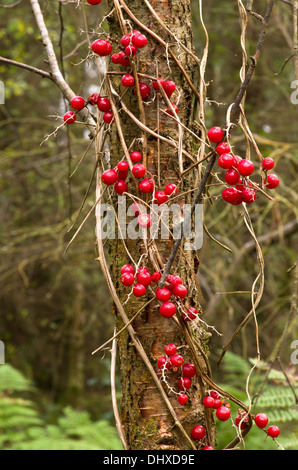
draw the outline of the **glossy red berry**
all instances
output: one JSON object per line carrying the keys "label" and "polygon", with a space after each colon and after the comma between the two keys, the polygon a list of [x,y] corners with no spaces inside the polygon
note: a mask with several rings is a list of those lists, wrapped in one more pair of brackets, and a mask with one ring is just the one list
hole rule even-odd
{"label": "glossy red berry", "polygon": [[66,113],[65,114],[63,118],[65,123],[69,125],[74,123],[76,120],[76,114],[74,112],[70,111]]}
{"label": "glossy red berry", "polygon": [[116,64],[120,64],[121,62],[121,57],[120,53],[115,53],[111,55],[111,59],[112,63]]}
{"label": "glossy red berry", "polygon": [[185,321],[191,321],[197,318],[198,312],[194,307],[188,307],[183,313],[183,317]]}
{"label": "glossy red berry", "polygon": [[125,53],[127,57],[131,58],[135,56],[136,55],[138,50],[133,44],[129,44],[125,49]]}
{"label": "glossy red berry", "polygon": [[127,74],[122,77],[121,82],[124,87],[133,87],[135,83],[134,77],[131,75]]}
{"label": "glossy red berry", "polygon": [[175,355],[177,351],[177,347],[173,344],[169,344],[165,346],[164,350],[167,355],[167,356],[171,356]]}
{"label": "glossy red berry", "polygon": [[237,168],[241,176],[250,176],[254,171],[254,165],[251,161],[246,159],[243,159],[238,163]]}
{"label": "glossy red berry", "polygon": [[97,105],[99,110],[103,112],[106,112],[111,110],[111,104],[109,99],[107,98],[102,97],[98,99]]}
{"label": "glossy red berry", "polygon": [[120,281],[121,279],[121,283],[125,286],[131,286],[134,282],[135,278],[133,274],[129,272],[124,272],[121,276]]}
{"label": "glossy red berry", "polygon": [[143,270],[137,274],[137,282],[140,284],[142,284],[146,287],[151,284],[152,280],[150,273],[144,270]]}
{"label": "glossy red berry", "polygon": [[172,291],[174,287],[178,284],[182,284],[183,283],[181,278],[179,276],[175,275],[168,275],[166,281],[168,285],[168,289]]}
{"label": "glossy red berry", "polygon": [[178,402],[182,405],[186,404],[188,401],[188,396],[184,393],[180,393],[178,397]]}
{"label": "glossy red berry", "polygon": [[188,292],[187,289],[184,285],[180,284],[176,284],[173,288],[172,292],[175,297],[180,297],[178,298],[183,299],[187,296]]}
{"label": "glossy red berry", "polygon": [[216,148],[216,153],[217,151],[218,155],[227,154],[229,154],[231,150],[231,148],[228,143],[224,142],[222,142],[218,144]]}
{"label": "glossy red berry", "polygon": [[208,135],[209,139],[212,143],[219,143],[223,140],[224,136],[224,134],[223,130],[219,127],[213,127],[208,131]]}
{"label": "glossy red berry", "polygon": [[237,204],[242,202],[241,191],[239,191],[235,188],[234,187],[231,187],[224,189],[222,193],[222,198],[227,202],[233,204]]}
{"label": "glossy red berry", "polygon": [[164,287],[165,288],[161,288],[159,286],[156,290],[156,294],[155,294],[157,299],[163,302],[167,302],[170,299],[171,295],[171,291]]}
{"label": "glossy red berry", "polygon": [[96,105],[100,97],[100,95],[96,93],[93,93],[93,94],[89,96],[88,100],[88,104],[89,103],[94,106],[95,105]]}
{"label": "glossy red berry", "polygon": [[214,400],[213,409],[217,409],[216,410],[220,408],[222,405],[221,400],[218,398],[214,398]]}
{"label": "glossy red berry", "polygon": [[269,189],[273,189],[277,187],[279,184],[279,179],[277,175],[273,174],[269,174],[267,177],[266,183],[266,187]]}
{"label": "glossy red berry", "polygon": [[248,204],[252,203],[256,200],[257,194],[255,190],[251,188],[247,187],[246,187],[242,190],[241,195],[242,193],[242,198],[243,202],[247,203]]}
{"label": "glossy red berry", "polygon": [[206,433],[204,427],[200,425],[198,425],[194,427],[191,432],[191,437],[195,440],[200,440],[204,438]]}
{"label": "glossy red berry", "polygon": [[243,430],[247,428],[248,426],[249,419],[245,412],[241,411],[239,411],[238,414],[235,419],[235,424],[238,428],[240,424],[240,429]]}
{"label": "glossy red berry", "polygon": [[222,168],[227,170],[232,168],[233,166],[237,166],[237,162],[232,154],[221,154],[218,160],[218,165]]}
{"label": "glossy red berry", "polygon": [[154,184],[152,180],[150,179],[146,178],[140,182],[139,187],[140,192],[144,194],[153,192],[154,190]]}
{"label": "glossy red berry", "polygon": [[122,160],[123,161],[118,162],[117,167],[119,172],[120,171],[127,171],[129,167],[128,163],[126,161]]}
{"label": "glossy red berry", "polygon": [[170,97],[171,97],[176,88],[176,86],[174,82],[170,80],[164,82],[163,87],[167,96]]}
{"label": "glossy red berry", "polygon": [[141,161],[142,160],[142,156],[140,152],[136,151],[135,151],[130,154],[131,161],[134,163],[137,163]]}
{"label": "glossy red berry", "polygon": [[272,425],[268,427],[267,432],[268,436],[273,437],[271,438],[276,438],[278,437],[280,433],[280,429],[275,425]]}
{"label": "glossy red berry", "polygon": [[[150,94],[151,90],[148,84],[144,83],[140,83],[139,86],[141,98],[144,100],[148,98]],[[135,88],[134,93],[137,97],[137,91]]]}
{"label": "glossy red berry", "polygon": [[220,397],[220,396],[217,392],[212,390],[211,392],[210,390],[210,396],[215,399],[219,399]]}
{"label": "glossy red berry", "polygon": [[167,357],[163,356],[159,358],[157,362],[157,367],[160,369],[165,369],[169,370],[171,368],[171,364]]}
{"label": "glossy red berry", "polygon": [[255,417],[255,423],[258,427],[262,429],[266,427],[268,423],[269,420],[267,415],[264,413],[258,413]]}
{"label": "glossy red berry", "polygon": [[[170,107],[168,106],[166,109],[166,113],[172,116],[174,116],[174,113]],[[178,109],[177,105],[173,104],[172,105],[172,106],[176,114],[178,114]]]}
{"label": "glossy red berry", "polygon": [[111,54],[112,50],[112,46],[109,41],[108,41],[101,39],[97,39],[99,40],[95,40],[91,45],[91,48],[93,52],[100,56],[107,56]]}
{"label": "glossy red berry", "polygon": [[181,377],[178,382],[178,387],[179,385],[180,390],[187,390],[191,388],[192,383],[190,378],[186,377]]}
{"label": "glossy red berry", "polygon": [[184,358],[180,355],[178,354],[174,354],[170,359],[170,361],[172,365],[172,366],[176,367],[180,367],[183,363],[184,362]]}
{"label": "glossy red berry", "polygon": [[[121,195],[125,192],[127,192],[128,188],[128,187],[127,183],[123,180],[119,180],[114,184],[114,188],[116,193]],[[118,174],[117,178],[119,176]]]}
{"label": "glossy red berry", "polygon": [[107,169],[109,170],[104,171],[101,177],[103,183],[107,185],[113,185],[117,180],[117,175],[116,171],[112,169]]}
{"label": "glossy red berry", "polygon": [[162,276],[160,272],[154,272],[152,275],[152,282],[156,283],[160,280]]}
{"label": "glossy red berry", "polygon": [[175,304],[167,301],[163,303],[160,308],[160,313],[163,317],[168,318],[170,318],[175,315],[177,309],[176,308]]}
{"label": "glossy red berry", "polygon": [[221,421],[225,421],[229,419],[231,414],[231,412],[229,408],[225,406],[221,406],[221,407],[217,409],[216,414],[217,418]]}
{"label": "glossy red berry", "polygon": [[158,81],[163,88],[164,88],[165,82],[162,78],[157,78],[157,81],[153,82],[153,88],[158,91],[160,90],[158,83]]}
{"label": "glossy red berry", "polygon": [[206,446],[201,449],[202,450],[205,451],[203,450],[207,451],[210,450],[208,451],[212,450],[216,450],[211,446]]}
{"label": "glossy red berry", "polygon": [[140,178],[144,177],[144,176],[146,172],[146,168],[143,164],[139,163],[138,163],[134,165],[132,169],[132,173],[136,178]]}
{"label": "glossy red berry", "polygon": [[134,34],[132,40],[133,43],[136,48],[140,49],[144,48],[147,44],[147,37],[143,34],[139,33],[141,34]]}
{"label": "glossy red berry", "polygon": [[239,174],[237,170],[232,168],[230,168],[225,174],[225,180],[227,184],[231,185],[235,185],[239,180]]}
{"label": "glossy red berry", "polygon": [[100,4],[102,0],[87,0],[87,3],[91,5],[96,5]]}
{"label": "glossy red berry", "polygon": [[213,408],[214,402],[214,398],[213,398],[210,396],[206,396],[205,398],[204,396],[203,403],[206,408]]}
{"label": "glossy red berry", "polygon": [[275,164],[274,160],[272,158],[268,157],[267,157],[263,159],[262,163],[262,167],[266,170],[270,170],[274,168]]}
{"label": "glossy red berry", "polygon": [[121,267],[121,274],[126,273],[124,272],[128,272],[134,274],[135,274],[135,268],[131,265],[130,264],[126,264]]}
{"label": "glossy red berry", "polygon": [[182,367],[182,373],[183,377],[192,378],[196,375],[196,370],[194,364],[190,363],[185,363]]}
{"label": "glossy red berry", "polygon": [[146,293],[146,287],[142,284],[135,284],[133,288],[133,295],[136,297],[141,297],[145,295]]}
{"label": "glossy red berry", "polygon": [[114,120],[114,116],[112,111],[108,111],[103,114],[103,121],[108,124],[111,124]]}
{"label": "glossy red berry", "polygon": [[154,195],[155,201],[153,201],[159,205],[163,204],[167,202],[169,198],[168,195],[166,195],[164,191],[161,190],[156,192],[155,193]]}
{"label": "glossy red berry", "polygon": [[127,56],[126,56],[124,51],[120,51],[119,54],[118,61],[119,59],[119,64],[126,67],[130,66],[130,62]]}
{"label": "glossy red berry", "polygon": [[152,217],[148,214],[140,214],[137,220],[139,225],[143,228],[149,228],[151,226],[152,222]]}
{"label": "glossy red berry", "polygon": [[171,196],[176,195],[178,191],[178,189],[176,185],[172,183],[166,185],[164,190],[166,195]]}
{"label": "glossy red berry", "polygon": [[83,97],[79,96],[74,96],[76,97],[72,98],[71,103],[70,101],[71,106],[73,109],[78,111],[84,108],[85,104],[85,101]]}
{"label": "glossy red berry", "polygon": [[125,47],[127,47],[132,41],[132,36],[131,34],[127,34],[123,36],[120,41],[122,46]]}

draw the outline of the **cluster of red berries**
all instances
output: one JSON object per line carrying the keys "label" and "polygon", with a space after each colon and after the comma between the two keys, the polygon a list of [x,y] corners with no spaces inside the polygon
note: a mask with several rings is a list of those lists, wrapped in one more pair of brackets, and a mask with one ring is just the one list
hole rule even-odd
{"label": "cluster of red berries", "polygon": [[139,267],[136,272],[134,267],[130,264],[126,264],[121,267],[121,279],[120,277],[121,282],[124,286],[129,287],[134,284],[132,292],[135,297],[142,297],[146,294],[147,288],[152,282],[157,283],[161,277],[161,273],[155,272],[151,275],[149,271],[146,267]]}
{"label": "cluster of red berries", "polygon": [[[238,410],[238,414],[236,418],[235,419],[235,424],[238,428],[240,424],[241,431],[248,427],[248,417],[244,410]],[[269,420],[268,416],[264,413],[258,413],[254,418],[255,423],[260,429],[264,429],[267,427]],[[268,427],[266,431],[267,435],[273,438],[277,438],[280,434],[280,430],[276,425],[272,425]]]}
{"label": "cluster of red berries", "polygon": [[[225,183],[230,186],[222,190],[222,198],[227,202],[233,205],[239,205],[242,203],[251,204],[257,199],[257,191],[252,187],[252,183],[249,181],[249,177],[255,172],[255,166],[253,162],[247,159],[244,159],[237,155],[232,155],[230,145],[224,141],[224,131],[219,127],[214,127],[208,130],[208,137],[211,142],[217,144],[216,151],[219,157],[218,162],[219,167],[226,170],[225,177]],[[272,170],[275,164],[272,158],[268,157],[262,160],[262,169],[265,173],[265,185],[267,189],[275,189],[279,184],[279,178],[274,174],[267,174],[268,170]]]}
{"label": "cluster of red berries", "polygon": [[112,114],[110,100],[106,97],[101,97],[99,94],[95,93],[88,97],[87,103],[82,96],[76,96],[72,99],[70,103],[73,111],[69,111],[65,113],[64,118],[64,122],[67,124],[73,124],[76,120],[76,116],[75,111],[79,111],[83,109],[88,103],[94,106],[97,105],[99,111],[103,112],[103,121],[109,125],[114,119],[113,112]]}
{"label": "cluster of red berries", "polygon": [[203,405],[207,408],[211,409],[216,410],[216,417],[221,421],[227,421],[230,417],[231,416],[230,405],[225,400],[220,398],[220,396],[217,392],[213,391],[210,391],[210,394],[204,397],[203,401]]}

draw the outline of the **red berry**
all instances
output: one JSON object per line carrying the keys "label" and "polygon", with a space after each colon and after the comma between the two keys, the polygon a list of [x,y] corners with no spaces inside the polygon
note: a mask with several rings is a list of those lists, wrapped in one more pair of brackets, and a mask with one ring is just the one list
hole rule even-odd
{"label": "red berry", "polygon": [[264,413],[258,413],[255,417],[255,423],[258,427],[262,429],[266,427],[267,425],[269,420],[266,414]]}
{"label": "red berry", "polygon": [[240,174],[241,175],[245,177],[246,176],[250,176],[254,171],[254,165],[251,161],[246,159],[243,159],[238,163],[237,168]]}
{"label": "red berry", "polygon": [[221,154],[218,160],[218,164],[221,168],[226,169],[230,169],[234,166],[237,166],[237,162],[232,154]]}
{"label": "red berry", "polygon": [[238,171],[232,168],[225,173],[225,180],[227,184],[231,185],[235,185],[239,180],[239,175]]}
{"label": "red berry", "polygon": [[101,39],[97,39],[99,40],[95,40],[91,45],[91,47],[92,51],[100,56],[106,56],[111,54],[112,50],[112,46],[109,41],[108,41]]}
{"label": "red berry", "polygon": [[219,143],[223,140],[224,136],[224,134],[223,130],[219,127],[213,127],[208,131],[208,135],[209,139],[212,143]]}
{"label": "red berry", "polygon": [[[174,116],[174,114],[171,108],[168,106],[166,109],[166,113],[172,116]],[[176,114],[178,113],[178,107],[174,104],[172,104],[172,106]]]}
{"label": "red berry", "polygon": [[147,178],[146,178],[140,182],[139,187],[140,192],[144,194],[147,193],[153,192],[154,188],[154,184],[152,180]]}
{"label": "red berry", "polygon": [[117,180],[117,174],[115,170],[111,169],[104,171],[101,177],[102,180],[104,184],[109,185],[113,185]]}
{"label": "red berry", "polygon": [[275,425],[272,425],[268,427],[267,432],[269,436],[273,438],[277,438],[278,437],[280,433],[280,429]]}
{"label": "red berry", "polygon": [[162,277],[160,272],[154,272],[152,275],[152,282],[153,282],[157,283],[161,278]]}
{"label": "red berry", "polygon": [[128,67],[130,65],[130,61],[129,60],[125,54],[124,51],[120,51],[119,54],[119,64],[123,66]]}
{"label": "red berry", "polygon": [[266,183],[266,187],[269,189],[273,189],[277,187],[279,184],[279,178],[274,174],[269,174],[267,177]]}
{"label": "red berry", "polygon": [[207,451],[210,450],[216,450],[211,446],[206,446],[201,449]]}
{"label": "red berry", "polygon": [[198,425],[194,427],[191,432],[191,437],[196,440],[200,440],[204,438],[206,433],[204,427],[200,425]]}
{"label": "red berry", "polygon": [[248,204],[253,203],[256,199],[257,195],[255,190],[251,188],[245,187],[242,192],[242,198],[243,202],[244,202]]}
{"label": "red berry", "polygon": [[227,202],[233,204],[237,204],[242,202],[242,198],[241,195],[242,193],[235,188],[234,187],[230,187],[223,190],[222,195],[223,199]]}
{"label": "red berry", "polygon": [[155,199],[154,203],[155,202],[159,205],[163,204],[167,202],[169,197],[165,193],[165,192],[161,190],[156,192],[155,193],[154,195]]}
{"label": "red berry", "polygon": [[129,167],[128,163],[125,161],[124,160],[120,161],[117,165],[118,171],[127,171]]}
{"label": "red berry", "polygon": [[169,284],[168,289],[172,291],[174,287],[178,284],[182,284],[182,280],[179,276],[175,275],[168,275],[166,281]]}
{"label": "red berry", "polygon": [[108,111],[103,114],[103,121],[108,124],[112,123],[114,120],[114,116],[112,111]]}
{"label": "red berry", "polygon": [[88,103],[90,103],[92,105],[96,105],[100,97],[100,95],[96,93],[95,93],[91,95],[90,95],[88,99]]}
{"label": "red berry", "polygon": [[188,292],[186,287],[181,284],[176,284],[178,285],[175,285],[172,291],[172,292],[175,297],[179,297],[179,298],[183,299],[187,296]]}
{"label": "red berry", "polygon": [[221,407],[217,409],[216,414],[217,418],[221,421],[225,421],[229,419],[231,414],[231,412],[229,408],[225,406],[221,406]]}
{"label": "red berry", "polygon": [[137,274],[137,282],[140,284],[142,284],[146,287],[151,284],[152,280],[150,273],[144,270],[143,270]]}
{"label": "red berry", "polygon": [[135,82],[134,77],[131,75],[127,74],[122,77],[121,82],[124,87],[133,87]]}
{"label": "red berry", "polygon": [[178,382],[178,385],[181,390],[190,389],[192,384],[191,379],[187,377],[181,377]]}
{"label": "red berry", "polygon": [[184,360],[184,359],[181,355],[177,354],[174,354],[170,359],[171,364],[175,367],[179,367],[183,364]]}
{"label": "red berry", "polygon": [[163,303],[160,308],[160,313],[163,317],[168,318],[169,318],[175,315],[176,311],[176,305],[171,302],[170,302],[167,301]]}
{"label": "red berry", "polygon": [[211,397],[215,399],[219,399],[220,397],[220,395],[216,392],[215,391],[211,391],[210,394]]}
{"label": "red berry", "polygon": [[131,34],[127,34],[123,36],[120,41],[122,45],[122,46],[127,47],[131,42],[132,36]]}
{"label": "red berry", "polygon": [[205,398],[204,396],[203,403],[206,408],[213,408],[214,402],[214,398],[213,398],[210,396],[206,396]]}
{"label": "red berry", "polygon": [[262,164],[263,168],[266,170],[270,170],[274,168],[275,164],[274,160],[272,158],[268,157],[267,157],[263,159]]}
{"label": "red berry", "polygon": [[218,398],[214,398],[214,400],[213,409],[217,409],[216,410],[220,408],[222,405],[221,400]]}
{"label": "red berry", "polygon": [[157,81],[153,82],[153,88],[158,91],[160,90],[158,83],[158,81],[163,88],[164,88],[165,83],[163,79],[161,78],[157,78]]}
{"label": "red berry", "polygon": [[133,295],[136,297],[141,297],[145,295],[146,293],[146,287],[142,284],[135,284],[133,288]]}
{"label": "red berry", "polygon": [[170,196],[175,195],[177,194],[178,190],[177,186],[175,184],[171,183],[167,185],[166,185],[164,190],[166,195]]}
{"label": "red berry", "polygon": [[114,184],[114,188],[116,193],[121,195],[125,192],[127,192],[128,188],[128,187],[127,183],[123,180],[119,180]]}
{"label": "red berry", "polygon": [[194,307],[190,307],[185,311],[183,313],[183,317],[185,321],[191,321],[197,318],[198,312]]}
{"label": "red berry", "polygon": [[122,181],[126,180],[126,179],[128,175],[128,170],[123,171],[119,171],[118,169],[118,181],[122,180]]}
{"label": "red berry", "polygon": [[76,114],[74,112],[70,111],[66,113],[65,114],[63,118],[65,123],[71,125],[69,124],[73,124],[76,120]]}
{"label": "red berry", "polygon": [[135,274],[135,268],[131,265],[130,264],[126,264],[121,267],[121,274],[126,273],[124,272],[128,272],[134,274]]}
{"label": "red berry", "polygon": [[87,3],[91,5],[96,5],[100,4],[102,0],[87,0]]}
{"label": "red berry", "polygon": [[146,36],[142,34],[134,34],[132,40],[133,43],[135,47],[140,48],[140,49],[145,47],[146,46],[148,41]]}
{"label": "red berry", "polygon": [[238,428],[240,424],[240,429],[243,430],[247,428],[248,426],[248,420],[249,422],[248,416],[244,413],[246,412],[240,411],[236,417],[235,420],[235,424]]}
{"label": "red berry", "polygon": [[78,111],[84,108],[85,104],[85,101],[83,97],[79,96],[75,96],[71,101],[70,103],[72,108],[75,110],[79,110]]}
{"label": "red berry", "polygon": [[140,162],[142,160],[142,156],[140,152],[136,151],[135,151],[130,154],[131,161],[134,163]]}
{"label": "red berry", "polygon": [[137,53],[137,49],[133,44],[129,44],[125,49],[125,53],[127,57],[131,58],[135,56]]}
{"label": "red berry", "polygon": [[169,344],[167,345],[166,345],[164,349],[165,353],[169,356],[173,356],[177,351],[177,347],[173,344]]}
{"label": "red berry", "polygon": [[166,288],[160,288],[158,287],[156,291],[156,298],[161,301],[163,302],[167,302],[170,299],[171,295],[171,291]]}
{"label": "red berry", "polygon": [[185,363],[182,368],[182,373],[183,377],[192,378],[196,375],[196,370],[194,364],[190,363]]}
{"label": "red berry", "polygon": [[148,214],[140,214],[137,220],[139,225],[144,228],[149,228],[151,226],[152,222],[152,217]]}
{"label": "red berry", "polygon": [[164,82],[163,87],[167,96],[170,98],[174,91],[175,91],[176,87],[175,83],[173,81],[169,80],[169,81]]}
{"label": "red berry", "polygon": [[115,64],[120,64],[121,62],[121,57],[120,53],[114,53],[111,57],[111,61]]}
{"label": "red berry", "polygon": [[111,104],[109,99],[107,98],[99,98],[99,99],[97,103],[98,109],[103,112],[106,112],[111,110]]}
{"label": "red berry", "polygon": [[124,272],[121,277],[120,279],[122,284],[125,286],[130,286],[134,283],[134,279],[135,279],[133,274],[129,272]]}
{"label": "red berry", "polygon": [[178,397],[178,402],[182,405],[186,404],[188,400],[188,396],[186,394],[182,393],[180,393]]}
{"label": "red berry", "polygon": [[157,367],[160,369],[168,369],[168,371],[171,367],[171,365],[170,361],[168,361],[167,357],[163,356],[159,358],[157,362]]}
{"label": "red berry", "polygon": [[[148,98],[150,94],[151,90],[149,86],[145,83],[140,83],[139,86],[141,96],[144,100]],[[137,97],[137,91],[135,88],[134,93]]]}
{"label": "red berry", "polygon": [[142,164],[141,163],[137,163],[137,164],[133,166],[132,170],[132,174],[137,178],[141,178],[145,175],[146,171],[146,167]]}
{"label": "red berry", "polygon": [[231,150],[231,148],[228,143],[224,142],[222,142],[218,144],[216,148],[216,153],[217,151],[218,155],[227,154],[229,154]]}

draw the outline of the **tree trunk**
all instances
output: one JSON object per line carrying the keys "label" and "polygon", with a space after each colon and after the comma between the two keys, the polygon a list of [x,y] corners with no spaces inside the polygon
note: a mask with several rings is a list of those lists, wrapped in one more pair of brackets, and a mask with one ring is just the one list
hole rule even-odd
{"label": "tree trunk", "polygon": [[[189,82],[194,83],[197,64],[191,55],[181,46],[192,50],[191,12],[189,0],[150,0],[150,4],[164,24],[170,29],[176,40],[158,22],[144,1],[128,0],[125,5],[129,8],[119,8],[120,3],[110,0],[109,5],[117,8],[109,18],[111,36],[119,40],[126,30],[138,29],[148,37],[148,45],[139,52],[134,61],[141,81],[152,85],[152,80],[139,74],[175,81],[177,88],[170,101],[178,105],[180,122],[191,128],[192,104],[193,96]],[[198,442],[193,441],[193,446],[175,423],[164,400],[144,362],[136,350],[127,329],[118,337],[118,348],[122,383],[121,420],[128,449],[135,450],[185,450],[198,447]],[[156,190],[164,188],[166,184],[181,182],[179,189],[180,195],[193,188],[196,174],[189,171],[182,180],[180,173],[192,164],[191,154],[195,151],[195,145],[190,136],[176,120],[161,111],[168,105],[163,95],[152,90],[150,97],[143,104],[143,113],[135,94],[130,89],[124,94],[123,102],[136,118],[156,133],[173,140],[182,142],[185,153],[179,156],[179,150],[143,131],[125,111],[119,113],[123,135],[129,151],[139,150],[143,155],[143,161],[156,183]],[[159,303],[153,300],[132,323],[136,336],[142,345],[158,376],[162,379],[157,367],[157,359],[164,354],[164,346],[174,342],[186,362],[195,362],[179,323],[161,316],[159,312]],[[166,393],[188,437],[194,425],[202,425],[206,430],[206,436],[199,444],[200,448],[206,445],[214,446],[215,434],[212,414],[202,406],[202,398],[205,393],[205,383],[196,375],[189,393],[190,398],[187,405],[182,406],[178,403],[177,394],[172,392],[169,387],[179,393],[178,382],[182,372],[178,370],[167,374],[167,384],[162,381]],[[147,288],[148,295],[139,299],[131,296],[126,303],[129,288],[123,288],[120,282],[120,267],[131,261],[121,239],[110,243],[109,252],[111,275],[127,315],[130,319],[155,293]],[[137,264],[143,254],[141,265],[147,267],[151,272],[164,269],[173,245],[173,240],[156,240],[157,254],[151,241],[125,239],[125,244]],[[197,284],[193,275],[196,261],[196,251],[179,251],[170,273],[179,275],[189,290],[185,304],[201,311]],[[196,351],[204,369],[209,369],[203,351],[207,351],[208,336],[199,324],[185,327],[198,342],[201,352]],[[113,124],[109,145],[112,168],[125,156],[119,137],[119,129]],[[121,96],[125,90],[120,83],[122,73],[132,73],[117,65],[112,70],[121,74],[109,75],[113,87]],[[149,203],[150,199],[137,194],[134,179],[129,180],[129,192],[138,196]],[[175,200],[177,204],[191,203],[193,196],[191,192]],[[157,34],[168,46],[163,45],[146,30],[142,30],[142,25]],[[125,325],[115,309],[118,330]],[[135,22],[131,12],[142,24]],[[169,46],[179,62],[172,57]],[[183,45],[177,46],[177,39]],[[133,202],[127,199],[127,205]]]}

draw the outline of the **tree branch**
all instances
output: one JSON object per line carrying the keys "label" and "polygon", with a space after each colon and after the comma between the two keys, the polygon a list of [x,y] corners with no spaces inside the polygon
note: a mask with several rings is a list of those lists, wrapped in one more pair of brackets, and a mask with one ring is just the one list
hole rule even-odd
{"label": "tree branch", "polygon": [[43,77],[43,78],[47,78],[52,80],[53,78],[51,73],[45,71],[29,65],[27,64],[22,63],[0,56],[0,62],[10,65],[16,66],[37,74]]}

